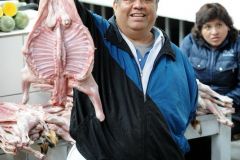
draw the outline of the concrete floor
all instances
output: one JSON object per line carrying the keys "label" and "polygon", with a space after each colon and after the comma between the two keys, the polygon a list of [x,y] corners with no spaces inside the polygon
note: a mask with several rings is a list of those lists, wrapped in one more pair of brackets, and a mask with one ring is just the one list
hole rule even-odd
{"label": "concrete floor", "polygon": [[231,145],[231,152],[232,152],[231,156],[231,160],[240,160],[240,140],[236,141],[233,141]]}

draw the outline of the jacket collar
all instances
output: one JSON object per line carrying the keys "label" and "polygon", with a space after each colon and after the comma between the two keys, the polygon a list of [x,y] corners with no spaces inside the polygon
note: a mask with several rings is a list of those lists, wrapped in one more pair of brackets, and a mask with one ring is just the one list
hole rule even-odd
{"label": "jacket collar", "polygon": [[112,16],[109,20],[110,25],[105,34],[105,38],[115,45],[119,47],[121,49],[129,53],[131,53],[131,51],[129,47],[121,35],[115,20],[115,16]]}
{"label": "jacket collar", "polygon": [[[116,23],[115,16],[113,16],[108,20],[110,24],[110,25],[105,34],[105,38],[112,43],[128,53],[130,53],[130,56],[134,57],[133,56],[131,53],[131,51],[128,45],[125,41],[121,35],[117,25]],[[161,30],[164,36],[165,40],[164,44],[161,50],[160,51],[159,55],[157,56],[156,60],[160,58],[163,54],[164,55],[170,56],[174,61],[176,56],[175,54],[171,47],[171,43],[166,33]]]}

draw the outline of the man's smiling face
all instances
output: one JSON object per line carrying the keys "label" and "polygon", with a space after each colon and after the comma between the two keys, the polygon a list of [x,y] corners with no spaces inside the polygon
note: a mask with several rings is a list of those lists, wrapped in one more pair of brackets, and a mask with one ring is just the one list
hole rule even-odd
{"label": "man's smiling face", "polygon": [[116,0],[113,5],[113,7],[116,18],[117,23],[121,31],[123,32],[127,30],[141,31],[145,31],[147,32],[151,29],[154,24],[156,19],[157,5],[157,0]]}

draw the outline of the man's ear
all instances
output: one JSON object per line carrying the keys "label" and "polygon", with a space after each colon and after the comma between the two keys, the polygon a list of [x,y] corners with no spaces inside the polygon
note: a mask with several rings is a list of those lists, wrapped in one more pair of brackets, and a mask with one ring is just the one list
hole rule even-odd
{"label": "man's ear", "polygon": [[114,1],[113,4],[112,8],[113,8],[114,11],[117,5],[117,2]]}
{"label": "man's ear", "polygon": [[117,2],[115,0],[113,3],[112,9],[113,8],[114,15],[115,15],[115,11],[117,8]]}

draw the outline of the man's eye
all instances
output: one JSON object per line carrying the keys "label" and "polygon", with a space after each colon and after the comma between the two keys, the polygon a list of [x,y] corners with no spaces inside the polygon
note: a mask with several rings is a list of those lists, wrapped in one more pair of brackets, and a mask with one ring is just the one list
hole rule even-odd
{"label": "man's eye", "polygon": [[134,2],[134,0],[123,0],[123,2],[129,3]]}
{"label": "man's eye", "polygon": [[145,2],[150,3],[152,3],[156,1],[157,0],[145,0]]}

